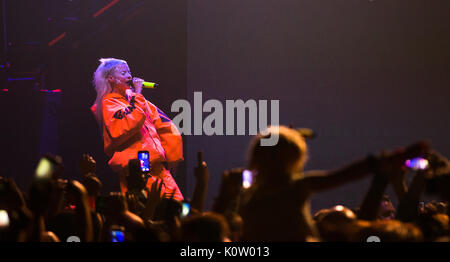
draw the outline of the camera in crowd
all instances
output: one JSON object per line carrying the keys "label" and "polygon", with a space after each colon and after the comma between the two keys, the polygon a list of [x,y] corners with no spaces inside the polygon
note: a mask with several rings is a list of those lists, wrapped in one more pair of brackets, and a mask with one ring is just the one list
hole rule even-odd
{"label": "camera in crowd", "polygon": [[138,158],[129,160],[129,173],[126,179],[128,190],[131,192],[140,192],[145,189],[149,176],[150,168],[149,155],[148,151],[138,151]]}
{"label": "camera in crowd", "polygon": [[405,166],[414,171],[424,172],[426,180],[426,185],[425,189],[426,193],[433,195],[437,195],[446,200],[450,200],[450,164],[449,160],[440,154],[436,152],[431,152],[428,156],[424,157],[418,157],[411,159],[406,160]]}

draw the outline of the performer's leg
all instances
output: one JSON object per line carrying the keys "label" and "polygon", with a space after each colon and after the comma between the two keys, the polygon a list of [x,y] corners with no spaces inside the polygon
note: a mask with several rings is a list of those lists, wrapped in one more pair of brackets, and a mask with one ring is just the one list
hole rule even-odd
{"label": "performer's leg", "polygon": [[166,194],[170,194],[174,193],[173,197],[175,200],[182,201],[184,200],[184,198],[176,182],[169,171],[166,169],[164,169],[162,174],[161,175],[162,179],[163,178],[165,189],[164,191]]}
{"label": "performer's leg", "polygon": [[181,201],[185,200],[180,190],[170,172],[161,165],[161,167],[157,166],[159,167],[154,166],[151,173],[153,177],[148,178],[147,187],[150,191],[153,183],[156,182],[157,178],[159,178],[163,180],[163,185],[161,191],[161,195],[162,197],[164,193],[167,195],[174,193],[173,198],[176,200]]}

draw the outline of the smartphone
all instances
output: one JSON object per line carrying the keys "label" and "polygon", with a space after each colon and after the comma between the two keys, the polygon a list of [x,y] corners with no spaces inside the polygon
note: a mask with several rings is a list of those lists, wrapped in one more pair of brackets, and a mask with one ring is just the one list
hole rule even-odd
{"label": "smartphone", "polygon": [[111,226],[111,230],[110,230],[112,242],[124,242],[125,238],[125,236],[124,227],[116,226]]}
{"label": "smartphone", "polygon": [[190,213],[190,203],[188,202],[182,202],[181,218],[187,217]]}
{"label": "smartphone", "polygon": [[142,172],[149,172],[150,168],[149,157],[149,152],[147,151],[139,151],[138,154],[138,158],[140,162],[140,167]]}
{"label": "smartphone", "polygon": [[55,168],[54,167],[53,163],[49,160],[47,158],[43,157],[44,158],[41,158],[36,169],[35,174],[36,178],[39,179],[51,179]]}
{"label": "smartphone", "polygon": [[1,229],[9,227],[10,223],[10,221],[8,213],[6,210],[0,210],[0,229]]}
{"label": "smartphone", "polygon": [[247,189],[251,187],[253,183],[253,173],[249,170],[243,170],[242,175],[242,185],[244,189]]}
{"label": "smartphone", "polygon": [[415,158],[406,160],[405,162],[405,166],[413,170],[424,170],[428,168],[429,166],[429,162],[427,159],[419,157],[417,157]]}

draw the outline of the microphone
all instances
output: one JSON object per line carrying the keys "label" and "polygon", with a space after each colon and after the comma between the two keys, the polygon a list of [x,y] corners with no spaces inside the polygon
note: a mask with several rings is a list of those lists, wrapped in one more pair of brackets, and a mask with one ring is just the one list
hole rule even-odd
{"label": "microphone", "polygon": [[[158,87],[160,86],[156,83],[143,81],[142,83],[142,87],[145,88],[149,88],[153,89]],[[127,84],[131,86],[134,90],[135,89],[134,84],[132,80],[128,81]]]}
{"label": "microphone", "polygon": [[157,88],[159,85],[156,83],[143,81],[143,83],[142,83],[144,88]]}

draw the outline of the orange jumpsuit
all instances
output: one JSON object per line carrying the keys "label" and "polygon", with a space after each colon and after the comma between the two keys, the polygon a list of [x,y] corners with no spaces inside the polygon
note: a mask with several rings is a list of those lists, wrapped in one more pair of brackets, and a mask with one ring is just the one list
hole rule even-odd
{"label": "orange jumpsuit", "polygon": [[[150,190],[157,177],[161,178],[163,182],[162,193],[170,193],[175,192],[174,199],[182,201],[183,197],[175,181],[169,171],[164,167],[163,162],[174,162],[183,160],[182,138],[176,127],[168,117],[159,109],[154,105],[145,99],[143,95],[134,93],[129,102],[122,95],[115,93],[108,93],[103,99],[102,105],[104,149],[106,154],[111,157],[108,163],[115,172],[119,173],[120,179],[120,184],[122,193],[127,192],[126,178],[128,171],[128,160],[137,158],[138,151],[146,150],[149,152],[151,167],[150,174],[153,176],[148,180],[147,187]],[[90,108],[95,116],[96,108],[96,104]]]}

